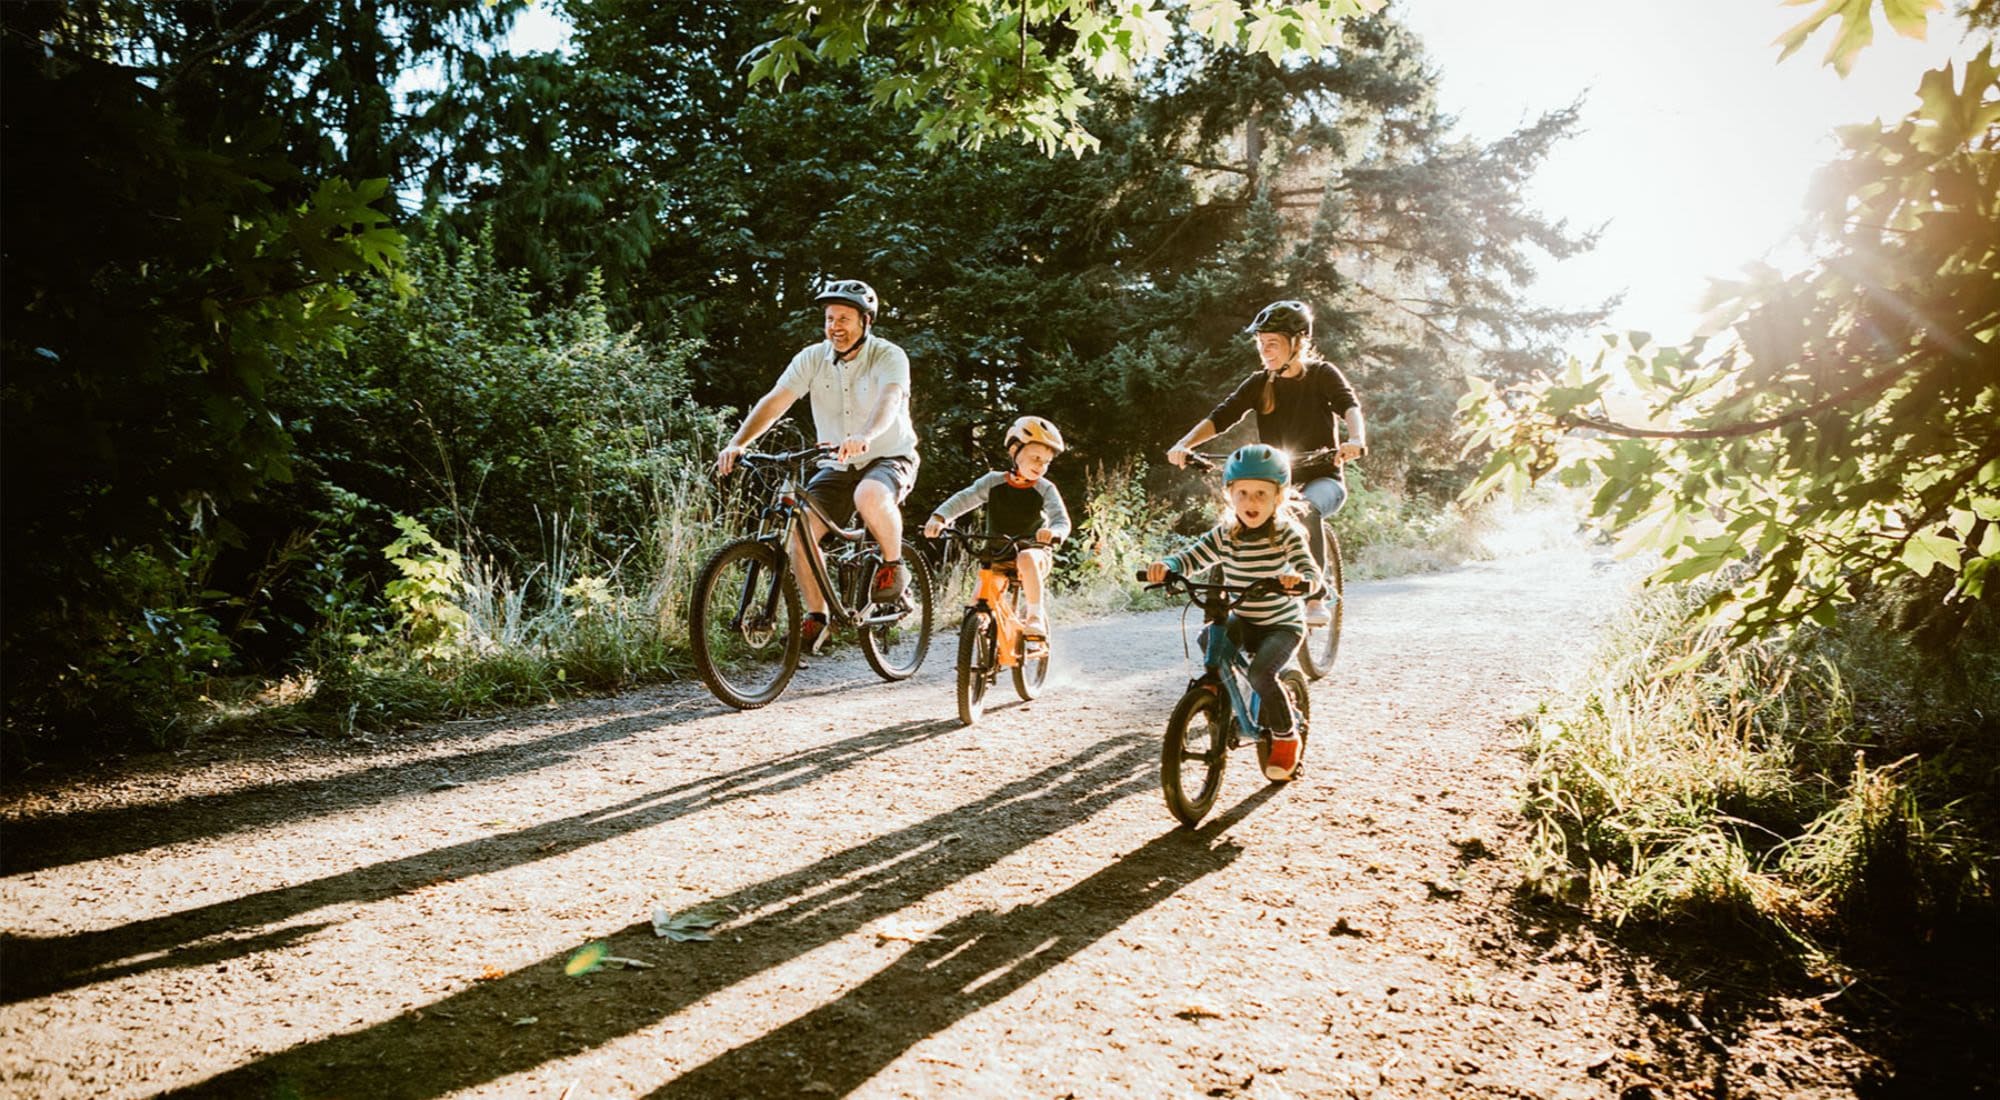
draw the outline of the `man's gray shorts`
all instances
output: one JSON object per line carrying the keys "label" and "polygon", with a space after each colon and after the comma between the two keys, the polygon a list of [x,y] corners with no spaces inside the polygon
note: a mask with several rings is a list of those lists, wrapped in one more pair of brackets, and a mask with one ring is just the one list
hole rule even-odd
{"label": "man's gray shorts", "polygon": [[850,469],[828,466],[820,468],[806,485],[805,492],[826,514],[844,525],[855,512],[854,493],[863,480],[877,481],[889,488],[899,506],[913,488],[918,466],[916,457],[888,456],[873,460],[863,467]]}

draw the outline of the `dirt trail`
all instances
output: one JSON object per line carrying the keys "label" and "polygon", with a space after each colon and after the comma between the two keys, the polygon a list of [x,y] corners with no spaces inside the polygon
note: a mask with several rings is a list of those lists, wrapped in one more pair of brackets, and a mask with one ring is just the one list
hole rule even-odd
{"label": "dirt trail", "polygon": [[[1513,793],[1522,771],[1508,720],[1585,656],[1589,631],[1617,602],[1623,574],[1581,551],[1551,551],[1353,589],[1341,667],[1313,690],[1315,733],[1305,778],[1286,790],[1265,785],[1239,752],[1212,821],[1195,833],[1174,828],[1157,791],[1158,734],[1185,680],[1178,613],[1127,616],[1059,629],[1060,678],[1037,704],[994,706],[977,728],[956,727],[948,621],[923,675],[906,685],[880,685],[856,656],[816,661],[778,705],[745,715],[717,707],[696,684],[350,743],[244,743],[124,764],[5,799],[4,1002],[0,1012],[0,1077],[13,1095],[656,1097],[781,1096],[1602,1096],[1670,1094],[1643,1004],[1589,937],[1539,925],[1506,892],[1521,840]],[[656,938],[649,917],[656,904],[724,916],[710,944]],[[591,942],[647,965],[566,976],[565,962]]]}

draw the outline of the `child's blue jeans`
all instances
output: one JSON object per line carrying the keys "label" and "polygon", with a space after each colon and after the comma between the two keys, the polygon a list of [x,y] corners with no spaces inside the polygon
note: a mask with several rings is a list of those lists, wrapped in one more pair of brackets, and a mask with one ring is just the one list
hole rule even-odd
{"label": "child's blue jeans", "polygon": [[1230,635],[1249,660],[1247,677],[1259,700],[1259,722],[1275,734],[1289,734],[1296,721],[1277,675],[1288,663],[1303,637],[1302,627],[1288,625],[1268,625],[1253,623],[1232,615],[1229,624]]}

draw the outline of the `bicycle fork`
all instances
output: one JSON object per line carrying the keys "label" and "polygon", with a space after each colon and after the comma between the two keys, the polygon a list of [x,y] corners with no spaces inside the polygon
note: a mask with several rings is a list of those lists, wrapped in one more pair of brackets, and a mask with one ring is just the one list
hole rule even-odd
{"label": "bicycle fork", "polygon": [[[745,630],[746,618],[752,611],[752,603],[759,588],[764,563],[754,560],[749,564],[748,576],[739,598],[735,617],[732,624],[739,633]],[[782,574],[778,574],[763,595],[762,604],[752,622],[759,627],[776,621],[778,603],[782,586]]]}

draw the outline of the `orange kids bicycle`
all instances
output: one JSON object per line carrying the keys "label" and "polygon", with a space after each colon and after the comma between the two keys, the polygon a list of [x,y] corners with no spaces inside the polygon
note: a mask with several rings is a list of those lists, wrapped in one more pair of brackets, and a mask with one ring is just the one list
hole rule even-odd
{"label": "orange kids bicycle", "polygon": [[1011,669],[1015,691],[1024,702],[1035,699],[1046,682],[1052,652],[1047,638],[1030,638],[1024,633],[1021,615],[1022,598],[1013,556],[1022,549],[1044,546],[1032,538],[945,530],[940,537],[957,543],[980,562],[976,590],[961,620],[957,670],[957,696],[959,715],[965,725],[975,724],[981,716],[986,692],[997,680],[1003,669]]}

